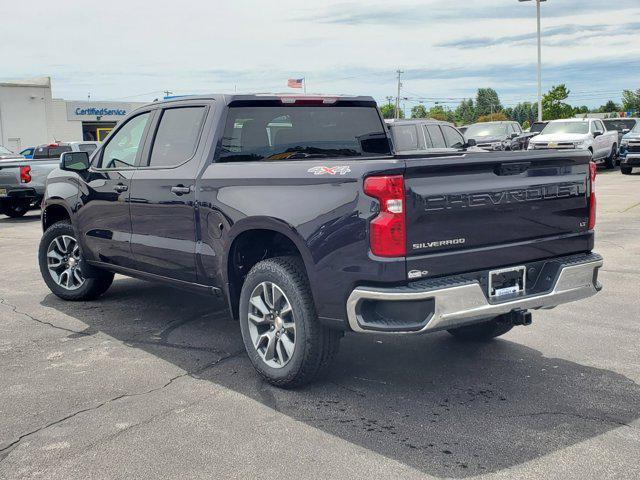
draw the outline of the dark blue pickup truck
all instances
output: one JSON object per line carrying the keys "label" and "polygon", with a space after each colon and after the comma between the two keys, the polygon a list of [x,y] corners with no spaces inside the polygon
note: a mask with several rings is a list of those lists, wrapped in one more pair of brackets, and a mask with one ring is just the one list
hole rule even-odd
{"label": "dark blue pickup truck", "polygon": [[531,321],[530,310],[550,307],[591,296],[601,288],[596,278],[603,259],[593,252],[595,212],[595,168],[587,153],[573,151],[473,153],[464,150],[430,155],[394,155],[390,137],[374,100],[368,97],[261,95],[215,95],[158,102],[139,109],[119,124],[91,158],[84,152],[63,153],[60,168],[49,175],[43,207],[39,263],[44,280],[55,295],[67,300],[90,300],[107,291],[116,273],[163,282],[227,299],[231,315],[238,320],[248,354],[257,371],[276,386],[291,386],[309,382],[327,369],[345,331],[405,334],[445,330],[462,339],[487,340]]}

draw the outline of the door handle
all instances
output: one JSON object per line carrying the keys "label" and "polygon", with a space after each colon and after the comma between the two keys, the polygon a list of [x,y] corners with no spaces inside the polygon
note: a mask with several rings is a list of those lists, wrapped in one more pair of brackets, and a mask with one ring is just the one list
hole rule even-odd
{"label": "door handle", "polygon": [[119,193],[125,192],[128,190],[128,186],[127,185],[119,184],[115,186],[114,185],[114,190]]}
{"label": "door handle", "polygon": [[186,187],[182,185],[179,185],[171,187],[171,193],[173,193],[179,196],[190,193],[191,192],[191,188],[190,187]]}

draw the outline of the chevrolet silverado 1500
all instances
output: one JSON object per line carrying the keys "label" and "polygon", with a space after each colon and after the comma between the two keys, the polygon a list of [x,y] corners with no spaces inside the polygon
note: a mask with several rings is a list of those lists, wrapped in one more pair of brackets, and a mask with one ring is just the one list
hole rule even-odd
{"label": "chevrolet silverado 1500", "polygon": [[274,385],[295,386],[312,380],[328,368],[344,332],[407,334],[445,330],[462,339],[488,340],[531,321],[531,310],[548,308],[594,295],[601,287],[596,278],[603,259],[593,252],[595,212],[595,167],[586,151],[504,152],[488,153],[452,152],[447,155],[396,155],[376,103],[369,97],[258,95],[216,95],[157,102],[137,110],[118,125],[91,159],[84,152],[68,152],[48,179],[42,214],[43,235],[38,253],[41,273],[50,290],[65,300],[89,300],[106,292],[116,272],[223,297],[240,328],[248,356],[258,372]]}
{"label": "chevrolet silverado 1500", "polygon": [[602,121],[598,119],[574,119],[567,119],[550,121],[540,134],[531,139],[528,146],[528,150],[545,150],[549,149],[578,150],[588,151],[595,163],[603,162],[607,168],[614,168],[618,151],[618,133],[613,130],[606,130]]}

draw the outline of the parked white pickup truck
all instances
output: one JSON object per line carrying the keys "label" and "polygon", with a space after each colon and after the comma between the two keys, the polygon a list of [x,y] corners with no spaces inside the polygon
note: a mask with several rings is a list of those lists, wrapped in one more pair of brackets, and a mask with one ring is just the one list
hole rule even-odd
{"label": "parked white pickup truck", "polygon": [[603,162],[607,168],[614,168],[618,149],[618,133],[614,130],[607,131],[601,119],[586,118],[588,119],[567,119],[550,121],[540,134],[530,140],[528,150],[563,149],[573,149],[590,150],[593,160],[597,163]]}

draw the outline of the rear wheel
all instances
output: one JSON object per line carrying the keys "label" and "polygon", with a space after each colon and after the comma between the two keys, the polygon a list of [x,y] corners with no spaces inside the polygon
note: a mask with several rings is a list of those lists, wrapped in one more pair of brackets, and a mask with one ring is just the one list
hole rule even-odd
{"label": "rear wheel", "polygon": [[292,387],[311,382],[327,371],[339,348],[340,332],[328,329],[319,323],[315,310],[307,277],[302,261],[296,257],[278,257],[262,261],[255,265],[248,274],[242,287],[239,312],[242,335],[247,353],[254,367],[261,376],[271,384],[281,387]]}
{"label": "rear wheel", "polygon": [[622,174],[628,175],[632,173],[632,167],[627,166],[625,165],[621,165],[620,168]]}
{"label": "rear wheel", "polygon": [[3,202],[0,206],[1,212],[7,216],[13,218],[18,218],[24,216],[28,212],[29,208],[29,203],[17,201],[18,202]]}
{"label": "rear wheel", "polygon": [[618,147],[614,144],[612,147],[610,154],[605,160],[605,166],[607,169],[611,169],[615,168],[615,164],[616,164],[615,160],[617,148]]}
{"label": "rear wheel", "polygon": [[507,333],[514,327],[512,325],[502,320],[502,315],[486,322],[450,329],[447,331],[452,335],[458,339],[470,341],[487,341]]}
{"label": "rear wheel", "polygon": [[42,277],[52,293],[65,300],[77,301],[94,299],[105,292],[110,287],[115,274],[104,271],[92,271],[92,278],[86,278],[83,273],[83,259],[81,250],[72,226],[68,221],[62,221],[50,226],[44,233],[39,246],[39,264]]}

